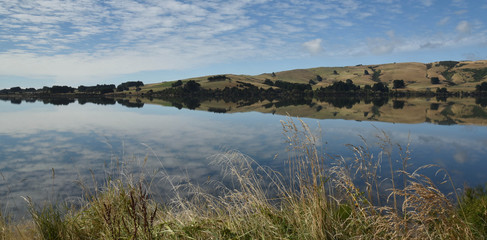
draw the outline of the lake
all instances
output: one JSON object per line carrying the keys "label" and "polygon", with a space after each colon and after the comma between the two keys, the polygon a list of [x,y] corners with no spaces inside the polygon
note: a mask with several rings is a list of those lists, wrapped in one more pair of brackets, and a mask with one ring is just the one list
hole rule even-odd
{"label": "lake", "polygon": [[[451,175],[457,187],[474,186],[487,183],[487,127],[486,106],[475,103],[475,99],[451,99],[447,101],[406,99],[376,104],[361,101],[338,106],[332,103],[313,102],[305,105],[291,104],[280,106],[274,103],[255,103],[251,105],[238,105],[221,102],[201,102],[195,110],[174,107],[168,102],[148,101],[131,108],[120,104],[101,105],[88,102],[76,102],[66,105],[45,104],[39,101],[0,101],[0,174],[0,199],[3,212],[25,215],[26,202],[21,198],[27,196],[39,203],[44,202],[77,201],[83,193],[82,186],[89,187],[102,184],[105,177],[144,172],[154,181],[152,185],[162,195],[171,189],[167,179],[174,183],[190,182],[204,185],[207,179],[220,179],[220,166],[211,163],[215,155],[230,150],[238,150],[261,164],[280,171],[285,169],[289,155],[286,150],[288,146],[281,122],[288,120],[287,113],[298,123],[297,116],[311,127],[322,139],[324,153],[349,159],[354,155],[346,144],[361,145],[364,138],[376,157],[380,153],[377,135],[384,131],[394,144],[398,144],[404,148],[410,143],[411,156],[410,169],[415,169],[426,164],[435,164],[446,169]],[[430,171],[431,178],[440,178]]]}

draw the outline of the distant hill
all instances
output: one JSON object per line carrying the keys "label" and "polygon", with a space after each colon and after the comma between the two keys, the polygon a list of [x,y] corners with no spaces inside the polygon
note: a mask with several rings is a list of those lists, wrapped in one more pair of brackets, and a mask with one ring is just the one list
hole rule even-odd
{"label": "distant hill", "polygon": [[[236,75],[230,74],[198,77],[181,80],[184,82],[190,80],[194,80],[199,83],[203,88],[212,89],[238,86],[237,81],[242,82],[250,83],[258,87],[269,88],[270,86],[263,83],[267,79],[274,81],[279,80],[297,83],[313,83],[313,89],[327,86],[337,81],[345,81],[348,79],[352,80],[354,84],[363,86],[368,85],[372,85],[378,81],[388,84],[389,88],[393,88],[393,80],[403,80],[405,84],[404,90],[421,91],[432,90],[445,87],[450,91],[475,91],[475,86],[487,80],[487,60],[481,60],[479,61],[440,61],[426,64],[414,62],[404,63],[394,63],[374,65],[361,65],[341,67],[322,67],[306,69],[298,69],[272,73],[265,73],[258,75]],[[151,90],[155,91],[170,87],[175,81],[173,82],[168,82],[148,84],[141,89],[147,91]]]}

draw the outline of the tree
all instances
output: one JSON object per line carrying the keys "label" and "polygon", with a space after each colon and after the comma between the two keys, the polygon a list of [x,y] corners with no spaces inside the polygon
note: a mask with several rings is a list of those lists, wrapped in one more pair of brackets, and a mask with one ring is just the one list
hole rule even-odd
{"label": "tree", "polygon": [[44,86],[41,91],[43,93],[49,93],[51,88],[46,86]]}
{"label": "tree", "polygon": [[377,82],[379,83],[375,83],[372,87],[372,90],[376,92],[389,92],[389,90],[387,86],[383,83],[381,82]]}
{"label": "tree", "polygon": [[183,84],[182,80],[179,80],[171,84],[172,87],[178,87],[183,85]]}
{"label": "tree", "polygon": [[194,80],[190,80],[183,86],[185,87],[183,87],[185,91],[190,92],[195,92],[199,90],[201,85],[195,81]]}
{"label": "tree", "polygon": [[134,82],[128,82],[126,83],[131,83],[134,85],[132,86],[139,87],[144,86],[144,83],[141,81],[138,81]]}
{"label": "tree", "polygon": [[438,62],[437,66],[443,66],[448,68],[449,69],[450,69],[456,66],[459,62],[457,61],[442,61]]}
{"label": "tree", "polygon": [[320,82],[324,79],[319,75],[317,75],[316,78],[317,81]]}
{"label": "tree", "polygon": [[87,87],[83,86],[85,85],[81,85],[78,87],[78,91],[81,92],[86,92],[87,91]]}
{"label": "tree", "polygon": [[108,84],[110,85],[104,84],[103,85],[89,86],[80,85],[77,89],[78,89],[78,92],[95,93],[103,94],[107,93],[111,93],[114,92],[115,86],[114,84]]}
{"label": "tree", "polygon": [[444,88],[437,88],[436,93],[439,94],[448,94],[447,88],[443,87]]}
{"label": "tree", "polygon": [[57,93],[73,93],[75,89],[71,87],[67,86],[58,86],[54,85],[56,86],[52,86],[50,90],[50,93],[56,94]]}
{"label": "tree", "polygon": [[295,90],[303,92],[303,91],[308,90],[312,90],[311,85],[307,84],[305,84],[286,82],[281,80],[277,80],[274,84],[274,86],[278,87],[284,90],[290,91]]}
{"label": "tree", "polygon": [[126,90],[130,90],[129,89],[126,85],[123,84],[119,84],[121,85],[118,85],[116,89],[118,91],[116,92],[121,92]]}
{"label": "tree", "polygon": [[338,75],[338,73],[335,69],[333,72],[334,75]]}
{"label": "tree", "polygon": [[380,82],[381,69],[380,71],[380,69],[378,70],[373,69],[375,68],[370,68],[373,70],[372,79],[372,80],[376,82]]}
{"label": "tree", "polygon": [[405,101],[397,100],[393,100],[393,109],[403,109],[404,105],[405,105]]}
{"label": "tree", "polygon": [[369,75],[369,73],[365,68],[364,73],[364,75]]}
{"label": "tree", "polygon": [[481,92],[487,92],[487,82],[484,82],[478,85],[476,85],[476,91]]}
{"label": "tree", "polygon": [[12,87],[11,89],[10,87],[10,92],[13,93],[18,93],[22,92],[22,89],[19,87]]}
{"label": "tree", "polygon": [[320,94],[324,92],[343,92],[356,91],[360,90],[360,86],[354,85],[352,80],[348,79],[347,78],[346,82],[340,81],[335,82],[331,85],[324,88],[322,87],[316,91],[318,91],[318,94]]}
{"label": "tree", "polygon": [[[183,101],[183,102],[186,106],[188,109],[193,110],[199,107],[200,105],[200,101],[196,98],[185,98]],[[196,84],[198,84],[197,82]]]}
{"label": "tree", "polygon": [[433,110],[438,110],[439,108],[439,104],[437,103],[431,103],[430,105],[430,109]]}
{"label": "tree", "polygon": [[211,82],[216,81],[223,81],[227,79],[227,76],[225,75],[214,75],[216,76],[211,76],[206,79]]}
{"label": "tree", "polygon": [[264,84],[271,86],[274,86],[274,83],[269,79],[265,79]]}
{"label": "tree", "polygon": [[440,81],[438,77],[431,77],[430,82],[431,80],[431,84],[440,84]]}
{"label": "tree", "polygon": [[97,91],[101,94],[109,93],[113,93],[115,88],[115,85],[113,84],[105,84],[103,85],[97,85],[96,87],[96,91]]}
{"label": "tree", "polygon": [[393,89],[405,88],[405,85],[404,80],[394,80],[393,83]]}
{"label": "tree", "polygon": [[141,81],[130,81],[123,83],[117,86],[117,91],[120,92],[125,90],[129,90],[130,87],[139,87],[144,86],[144,83]]}

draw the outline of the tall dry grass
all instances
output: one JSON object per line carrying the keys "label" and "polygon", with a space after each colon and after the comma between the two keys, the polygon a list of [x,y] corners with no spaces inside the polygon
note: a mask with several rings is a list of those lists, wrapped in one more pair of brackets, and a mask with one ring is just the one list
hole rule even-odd
{"label": "tall dry grass", "polygon": [[[436,166],[428,165],[409,171],[410,150],[408,144],[404,149],[392,142],[385,132],[379,131],[380,152],[373,154],[364,138],[362,146],[349,145],[353,157],[330,156],[323,152],[319,131],[312,130],[305,122],[289,118],[281,123],[287,139],[289,154],[286,173],[278,172],[260,165],[249,157],[237,151],[228,151],[214,156],[213,164],[220,166],[223,174],[222,181],[208,181],[206,188],[189,183],[175,184],[168,180],[175,197],[166,202],[155,201],[151,192],[154,180],[146,174],[135,175],[127,174],[112,175],[95,191],[88,191],[81,205],[74,206],[54,204],[39,206],[27,199],[36,231],[25,232],[14,228],[8,224],[0,221],[0,233],[3,239],[13,239],[14,234],[19,239],[481,239],[486,237],[481,220],[472,223],[465,212],[469,205],[457,196],[461,207],[455,204],[452,197],[441,192],[433,180],[421,173]],[[457,193],[447,174],[446,184],[452,185],[453,197]],[[214,190],[211,194],[207,191],[208,187]],[[466,200],[476,202],[475,197]],[[383,166],[387,174],[382,174]],[[441,168],[438,173],[445,173]],[[477,205],[485,204],[484,200]]]}
{"label": "tall dry grass", "polygon": [[[349,161],[342,157],[334,158],[328,158],[323,153],[319,154],[317,140],[306,123],[299,121],[300,127],[290,118],[283,125],[293,150],[297,152],[290,172],[295,175],[300,194],[291,199],[291,206],[307,206],[305,216],[309,216],[312,220],[307,223],[302,224],[314,239],[356,238],[363,239],[475,239],[480,236],[474,234],[461,208],[459,210],[450,198],[440,191],[435,182],[422,173],[424,169],[437,167],[433,165],[427,165],[420,167],[413,171],[409,171],[410,150],[408,143],[405,149],[398,145],[394,144],[385,132],[379,130],[379,146],[381,151],[375,156],[371,153],[365,139],[362,146],[348,145],[355,156]],[[437,174],[444,172],[447,180],[440,184],[450,184],[455,200],[459,200],[456,190],[451,179],[444,169],[439,168]],[[385,165],[389,171],[386,178],[380,177],[381,168]]]}

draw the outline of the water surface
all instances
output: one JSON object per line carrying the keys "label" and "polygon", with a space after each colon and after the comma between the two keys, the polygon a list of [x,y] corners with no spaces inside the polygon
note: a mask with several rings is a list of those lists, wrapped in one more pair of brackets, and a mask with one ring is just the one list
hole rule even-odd
{"label": "water surface", "polygon": [[[286,139],[280,121],[288,119],[283,115],[253,111],[218,113],[147,104],[140,108],[130,108],[120,105],[97,105],[92,103],[61,105],[53,105],[40,102],[24,102],[17,104],[0,100],[0,172],[3,178],[0,183],[0,199],[3,211],[22,212],[26,205],[20,196],[30,196],[35,202],[74,200],[81,196],[82,190],[78,182],[93,185],[92,177],[99,181],[109,173],[130,169],[137,171],[143,168],[148,172],[166,171],[173,182],[184,182],[188,180],[202,184],[208,179],[219,178],[220,167],[210,164],[213,155],[230,150],[238,150],[262,164],[282,171],[288,158]],[[367,120],[343,120],[336,116],[350,112],[350,108],[343,108],[343,112],[335,114],[336,119],[300,118],[314,129],[320,128],[325,150],[329,155],[340,155],[350,159],[353,155],[345,144],[363,144],[360,135],[364,137],[376,156],[379,151],[376,138],[383,130],[393,142],[405,147],[410,141],[411,157],[411,169],[426,164],[434,163],[448,170],[459,187],[465,184],[473,186],[487,182],[485,174],[487,167],[487,127],[478,124],[456,125],[442,125],[431,123],[398,123]],[[171,189],[167,182],[156,180],[154,185],[162,192]],[[303,111],[311,106],[289,106]],[[456,105],[442,104],[438,106],[455,109]]]}

